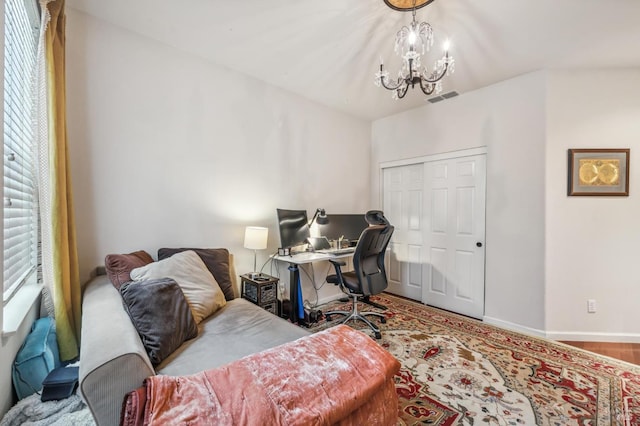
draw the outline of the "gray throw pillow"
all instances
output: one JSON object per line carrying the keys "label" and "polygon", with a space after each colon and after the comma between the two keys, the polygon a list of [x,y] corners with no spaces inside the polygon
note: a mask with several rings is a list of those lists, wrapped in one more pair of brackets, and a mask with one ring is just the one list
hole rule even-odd
{"label": "gray throw pillow", "polygon": [[166,259],[177,253],[189,250],[196,252],[214,277],[224,294],[226,300],[229,301],[235,298],[232,281],[230,275],[229,253],[227,249],[221,248],[160,248],[158,251],[158,260]]}
{"label": "gray throw pillow", "polygon": [[124,305],[134,326],[138,332],[152,364],[157,366],[187,340],[197,336],[198,330],[193,315],[180,287],[173,279],[166,278],[143,281],[133,281],[123,284],[120,289]]}

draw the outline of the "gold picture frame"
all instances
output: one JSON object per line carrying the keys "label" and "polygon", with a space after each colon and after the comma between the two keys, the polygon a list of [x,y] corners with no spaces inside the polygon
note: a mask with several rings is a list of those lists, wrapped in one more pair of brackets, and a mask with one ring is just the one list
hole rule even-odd
{"label": "gold picture frame", "polygon": [[629,165],[630,149],[568,149],[568,196],[629,196]]}

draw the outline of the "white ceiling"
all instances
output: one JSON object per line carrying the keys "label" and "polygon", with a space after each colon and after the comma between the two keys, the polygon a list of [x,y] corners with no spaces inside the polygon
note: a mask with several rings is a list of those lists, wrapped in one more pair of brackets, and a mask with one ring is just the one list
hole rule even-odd
{"label": "white ceiling", "polygon": [[[410,21],[411,15],[388,8],[382,0],[189,0],[67,0],[67,5],[105,21],[197,55],[341,111],[369,120],[375,119],[423,105],[426,98],[418,89],[408,92],[404,100],[391,100],[391,92],[374,86],[373,81],[381,55],[393,76],[398,68],[394,65],[393,43],[396,31]],[[427,21],[434,27],[435,45],[422,64],[431,64],[441,55],[440,46],[446,37],[452,41],[451,52],[456,62],[454,75],[443,80],[443,93],[454,90],[463,93],[525,73],[544,68],[600,67],[640,67],[640,0],[437,0],[417,12],[417,19]],[[606,87],[594,87],[594,97],[600,91],[607,91]]]}

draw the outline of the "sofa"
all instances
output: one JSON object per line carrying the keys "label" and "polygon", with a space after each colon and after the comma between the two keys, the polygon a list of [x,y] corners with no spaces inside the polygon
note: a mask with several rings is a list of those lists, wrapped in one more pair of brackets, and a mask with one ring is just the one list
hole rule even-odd
{"label": "sofa", "polygon": [[[133,324],[130,307],[123,303],[123,289],[128,287],[115,288],[113,277],[101,274],[97,275],[84,287],[82,305],[82,327],[79,378],[79,390],[98,426],[120,424],[123,403],[125,396],[145,384],[145,379],[158,375],[180,377],[211,370],[264,351],[309,336],[309,332],[239,297],[232,257],[229,261],[229,275],[233,289],[223,306],[197,324],[197,335],[185,341],[158,363],[153,362],[148,349],[143,342],[138,328]],[[391,372],[385,379],[387,386],[395,372]]]}

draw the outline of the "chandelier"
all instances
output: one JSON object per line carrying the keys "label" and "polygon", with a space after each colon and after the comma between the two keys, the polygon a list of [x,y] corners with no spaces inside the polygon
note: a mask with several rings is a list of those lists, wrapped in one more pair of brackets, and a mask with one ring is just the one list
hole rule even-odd
{"label": "chandelier", "polygon": [[417,23],[416,18],[416,1],[413,0],[412,21],[409,26],[404,26],[397,32],[394,50],[402,59],[402,67],[398,74],[397,80],[393,81],[389,77],[389,72],[384,68],[384,64],[381,58],[379,71],[375,74],[375,85],[393,91],[393,99],[402,99],[406,94],[409,87],[414,88],[417,84],[425,95],[437,94],[441,93],[441,79],[454,72],[454,59],[449,53],[449,41],[444,42],[444,56],[436,61],[434,68],[431,72],[421,65],[421,57],[433,44],[433,30],[430,24],[426,22]]}

